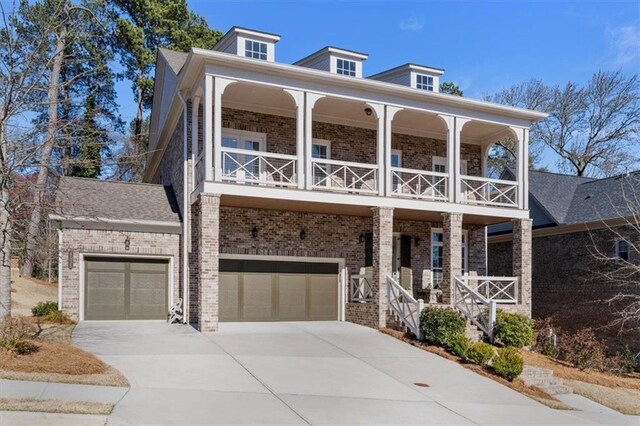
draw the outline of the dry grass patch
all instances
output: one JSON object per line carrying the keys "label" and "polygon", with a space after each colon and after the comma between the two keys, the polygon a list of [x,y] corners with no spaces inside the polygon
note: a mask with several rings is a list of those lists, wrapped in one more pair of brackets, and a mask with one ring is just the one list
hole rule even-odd
{"label": "dry grass patch", "polygon": [[125,376],[116,369],[108,365],[107,368],[102,374],[71,375],[54,373],[41,373],[19,372],[14,371],[0,370],[0,378],[4,379],[43,382],[63,383],[106,386],[123,387],[131,386]]}
{"label": "dry grass patch", "polygon": [[107,365],[93,355],[69,344],[43,341],[33,341],[36,347],[35,351],[31,353],[23,355],[12,355],[6,351],[0,351],[0,369],[20,372],[41,373],[53,373],[73,375],[98,374],[104,373],[107,367]]}
{"label": "dry grass patch", "polygon": [[18,411],[39,412],[56,413],[79,414],[104,415],[110,415],[113,409],[113,404],[100,403],[96,402],[74,401],[66,401],[54,399],[44,399],[44,400],[28,398],[0,398],[0,411]]}
{"label": "dry grass patch", "polygon": [[476,373],[495,381],[554,409],[569,410],[573,410],[573,408],[565,404],[541,389],[534,386],[527,386],[521,380],[517,379],[512,382],[506,380],[475,364],[464,362],[462,359],[447,352],[444,348],[417,341],[406,334],[392,329],[384,328],[380,331],[421,349],[435,354],[444,358],[458,363],[464,367]]}
{"label": "dry grass patch", "polygon": [[565,383],[573,388],[575,393],[583,396],[610,408],[627,415],[640,415],[640,390],[624,388],[620,387],[616,388],[612,388],[580,381],[566,379]]}
{"label": "dry grass patch", "polygon": [[640,374],[636,373],[621,375],[620,376],[598,371],[586,370],[583,371],[573,367],[566,363],[532,351],[524,350],[519,350],[522,356],[525,364],[549,369],[553,371],[555,376],[567,380],[573,380],[606,387],[611,388],[619,388],[617,387],[640,390]]}

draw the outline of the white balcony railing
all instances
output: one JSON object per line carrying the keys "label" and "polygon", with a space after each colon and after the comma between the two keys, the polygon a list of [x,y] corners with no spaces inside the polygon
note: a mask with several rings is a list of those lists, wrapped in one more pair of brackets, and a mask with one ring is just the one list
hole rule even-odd
{"label": "white balcony railing", "polygon": [[270,186],[285,187],[292,187],[297,185],[296,170],[297,156],[289,155],[222,147],[222,180],[228,182],[255,184]]}
{"label": "white balcony railing", "polygon": [[202,152],[195,160],[194,170],[194,174],[195,182],[196,185],[205,180],[205,166],[204,155]]}
{"label": "white balcony railing", "polygon": [[378,166],[373,164],[358,163],[324,159],[312,159],[312,188],[335,191],[368,194],[378,194]]}
{"label": "white balcony railing", "polygon": [[494,301],[499,304],[513,304],[517,303],[518,297],[518,281],[517,277],[505,277],[483,276],[464,275],[456,278],[475,291],[489,301]]}
{"label": "white balcony railing", "polygon": [[349,302],[354,302],[367,303],[373,301],[373,290],[370,281],[371,277],[364,274],[354,275],[350,276],[349,297]]}
{"label": "white balcony railing", "polygon": [[392,188],[391,195],[399,197],[415,198],[436,201],[447,201],[448,174],[444,173],[424,171],[392,167],[391,170],[391,180]]}
{"label": "white balcony railing", "polygon": [[462,187],[461,202],[469,204],[476,204],[506,207],[518,207],[517,197],[518,191],[518,182],[473,176],[461,175],[461,189]]}

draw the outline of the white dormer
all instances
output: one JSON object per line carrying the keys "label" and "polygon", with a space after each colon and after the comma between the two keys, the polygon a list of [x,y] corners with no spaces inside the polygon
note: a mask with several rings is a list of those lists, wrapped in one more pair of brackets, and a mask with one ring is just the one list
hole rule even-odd
{"label": "white dormer", "polygon": [[435,92],[439,92],[440,76],[444,74],[444,70],[442,69],[408,63],[392,69],[374,75],[367,78],[408,86],[413,88]]}
{"label": "white dormer", "polygon": [[234,26],[218,41],[213,50],[223,52],[234,54],[255,59],[275,62],[275,45],[280,39],[279,35],[259,31],[240,27]]}
{"label": "white dormer", "polygon": [[337,74],[361,78],[363,74],[363,63],[368,57],[368,55],[353,51],[328,46],[294,63],[293,65],[322,70]]}

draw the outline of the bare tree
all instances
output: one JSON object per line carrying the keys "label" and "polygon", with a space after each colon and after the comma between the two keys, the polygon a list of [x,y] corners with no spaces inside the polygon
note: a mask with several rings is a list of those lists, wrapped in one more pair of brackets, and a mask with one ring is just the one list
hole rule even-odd
{"label": "bare tree", "polygon": [[[484,98],[490,101],[549,112],[549,118],[532,125],[530,135],[532,154],[535,158],[536,148],[547,147],[558,155],[560,168],[574,173],[579,176],[607,176],[631,170],[637,166],[640,159],[638,155],[640,127],[640,82],[637,75],[626,76],[619,72],[605,72],[601,71],[594,74],[589,82],[583,87],[571,82],[562,87],[547,86],[536,79],[517,85]],[[507,152],[504,162],[508,163],[512,157],[512,142],[506,142],[500,147]]]}
{"label": "bare tree", "polygon": [[[614,317],[605,325],[618,328],[621,332],[628,331],[640,331],[640,171],[620,179],[621,198],[608,195],[608,201],[616,216],[615,220],[603,220],[607,237],[603,238],[602,234],[596,235],[595,231],[590,231],[592,244],[589,248],[592,255],[597,262],[593,272],[598,277],[607,285],[611,286],[616,292],[605,300],[613,309]],[[626,254],[616,253],[614,245],[618,242],[623,242],[627,249]]]}

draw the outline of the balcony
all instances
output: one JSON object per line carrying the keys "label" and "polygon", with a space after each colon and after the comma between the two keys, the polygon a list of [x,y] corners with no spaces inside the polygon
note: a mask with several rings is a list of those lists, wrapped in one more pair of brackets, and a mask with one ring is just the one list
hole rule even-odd
{"label": "balcony", "polygon": [[396,167],[392,167],[391,172],[392,190],[390,195],[396,197],[403,197],[434,201],[448,201],[448,174],[435,172],[430,172]]}
{"label": "balcony", "polygon": [[517,198],[518,190],[518,182],[481,177],[462,175],[461,178],[462,191],[461,202],[468,204],[482,205],[502,207],[518,207],[518,202]]}
{"label": "balcony", "polygon": [[323,190],[352,193],[357,194],[378,194],[378,165],[323,159],[312,159],[312,190]]}
{"label": "balcony", "polygon": [[296,174],[297,160],[297,156],[223,147],[222,150],[222,173],[221,178],[223,182],[229,182],[241,184],[253,184],[277,187],[294,187],[298,185]]}

